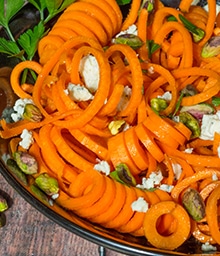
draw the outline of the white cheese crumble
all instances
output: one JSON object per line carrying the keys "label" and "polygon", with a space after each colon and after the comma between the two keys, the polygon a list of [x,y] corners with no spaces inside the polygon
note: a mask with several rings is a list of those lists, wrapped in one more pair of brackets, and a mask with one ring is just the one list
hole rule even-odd
{"label": "white cheese crumble", "polygon": [[212,176],[212,180],[215,181],[219,180],[218,179],[218,177],[215,172]]}
{"label": "white cheese crumble", "polygon": [[28,104],[33,104],[33,103],[32,99],[25,98],[23,99],[18,99],[15,103],[13,107],[13,109],[15,112],[11,114],[11,117],[14,122],[16,122],[22,119],[23,117],[22,118],[24,111],[25,105]]}
{"label": "white cheese crumble", "polygon": [[147,203],[143,197],[139,197],[136,201],[132,202],[131,207],[133,211],[142,212],[147,212],[148,208],[149,208],[149,204]]}
{"label": "white cheese crumble", "polygon": [[192,148],[186,148],[184,151],[185,153],[192,154],[192,153],[194,149]]}
{"label": "white cheese crumble", "polygon": [[174,187],[173,185],[163,184],[162,183],[159,187],[159,189],[164,191],[170,193]]}
{"label": "white cheese crumble", "polygon": [[94,98],[93,94],[91,94],[87,88],[83,86],[79,85],[81,84],[74,85],[76,84],[69,83],[67,87],[68,91],[68,94],[72,100],[73,99],[75,101],[81,102],[79,101],[85,101],[92,100]]}
{"label": "white cheese crumble", "polygon": [[142,184],[138,184],[136,187],[143,189],[150,189],[155,187],[155,185],[160,185],[161,181],[163,180],[163,176],[161,171],[157,171],[159,172],[152,172],[149,177],[150,178],[145,178],[145,176],[142,180]]}
{"label": "white cheese crumble", "polygon": [[97,91],[100,79],[100,71],[98,63],[96,59],[93,55],[86,55],[81,59],[79,69],[80,74],[82,77],[86,86],[91,92],[95,92]]}
{"label": "white cheese crumble", "polygon": [[159,95],[156,97],[163,99],[167,101],[171,101],[172,99],[172,93],[168,91],[166,91],[163,95]]}
{"label": "white cheese crumble", "polygon": [[60,196],[59,195],[57,192],[56,194],[54,194],[50,197],[54,200],[56,199]]}
{"label": "white cheese crumble", "polygon": [[108,162],[103,160],[102,161],[98,160],[98,163],[94,165],[94,169],[105,174],[107,177],[110,173],[110,166]]}
{"label": "white cheese crumble", "polygon": [[176,180],[180,180],[179,179],[182,173],[182,166],[181,165],[176,163],[172,163],[172,166],[174,174]]}
{"label": "white cheese crumble", "polygon": [[124,89],[122,96],[119,103],[118,102],[117,110],[120,111],[121,111],[127,107],[125,106],[127,106],[131,96],[132,90],[129,86],[125,86]]}
{"label": "white cheese crumble", "polygon": [[5,153],[3,154],[2,155],[2,159],[5,164],[6,164],[7,160],[10,159],[10,154],[6,153]]}
{"label": "white cheese crumble", "polygon": [[20,136],[22,140],[19,143],[19,145],[25,149],[29,149],[29,148],[33,142],[34,141],[33,139],[32,132],[27,130],[28,129],[24,129],[21,134]]}
{"label": "white cheese crumble", "polygon": [[219,159],[220,157],[220,144],[217,148],[217,152]]}
{"label": "white cheese crumble", "polygon": [[136,35],[136,37],[138,33],[137,28],[138,27],[134,24],[132,24],[132,25],[127,28],[129,29],[120,32],[115,36],[116,38],[122,35],[129,34]]}
{"label": "white cheese crumble", "polygon": [[208,242],[207,242],[203,244],[202,245],[201,247],[202,251],[207,252],[212,251],[216,251],[217,249],[218,248],[212,245]]}
{"label": "white cheese crumble", "polygon": [[201,133],[200,138],[204,140],[214,140],[214,136],[215,132],[216,132],[220,133],[220,111],[219,111],[215,114],[203,115],[201,129]]}

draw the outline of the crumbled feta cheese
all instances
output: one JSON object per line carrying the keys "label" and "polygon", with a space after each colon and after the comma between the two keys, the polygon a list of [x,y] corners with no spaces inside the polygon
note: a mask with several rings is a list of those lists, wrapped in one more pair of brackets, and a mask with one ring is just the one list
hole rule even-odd
{"label": "crumbled feta cheese", "polygon": [[33,139],[32,132],[31,132],[26,129],[24,129],[21,134],[20,136],[22,140],[19,143],[19,145],[25,149],[29,149],[30,145],[33,143]]}
{"label": "crumbled feta cheese", "polygon": [[122,96],[118,105],[117,108],[118,111],[121,111],[127,107],[125,106],[127,106],[131,96],[132,90],[129,86],[125,86],[124,89]]}
{"label": "crumbled feta cheese", "polygon": [[158,97],[159,98],[163,99],[167,101],[171,101],[172,99],[172,94],[168,91],[167,91],[162,95],[160,96],[159,94]]}
{"label": "crumbled feta cheese", "polygon": [[97,91],[100,79],[100,72],[98,63],[95,57],[91,55],[86,55],[81,59],[79,69],[80,74],[82,77],[84,81],[85,85],[89,90],[89,91],[93,92]]}
{"label": "crumbled feta cheese", "polygon": [[202,245],[201,247],[202,251],[207,252],[212,251],[216,251],[217,249],[218,248],[212,245],[208,242],[207,242],[203,244]]}
{"label": "crumbled feta cheese", "polygon": [[6,153],[5,153],[3,154],[2,155],[2,159],[5,164],[9,158],[10,160],[10,154]]}
{"label": "crumbled feta cheese", "polygon": [[152,172],[149,177],[150,178],[145,178],[145,176],[142,180],[142,184],[138,184],[137,187],[139,188],[146,189],[150,189],[155,187],[155,185],[160,185],[161,181],[163,180],[163,176],[161,171],[157,172]]}
{"label": "crumbled feta cheese", "polygon": [[220,157],[220,144],[217,148],[217,152],[219,159]]}
{"label": "crumbled feta cheese", "polygon": [[51,206],[55,205],[54,204],[53,200],[49,199],[48,201],[50,205]]}
{"label": "crumbled feta cheese", "polygon": [[85,101],[92,100],[94,98],[93,94],[91,94],[87,88],[78,84],[77,85],[70,83],[69,83],[67,88],[69,93],[70,98],[74,100],[75,101]]}
{"label": "crumbled feta cheese", "polygon": [[103,173],[107,176],[110,174],[110,166],[108,162],[103,160],[102,161],[98,160],[100,162],[94,165],[94,169]]}
{"label": "crumbled feta cheese", "polygon": [[56,199],[60,196],[59,195],[57,192],[56,194],[54,194],[50,197],[54,200]]}
{"label": "crumbled feta cheese", "polygon": [[167,192],[170,193],[174,187],[173,185],[163,184],[162,183],[159,187],[159,189]]}
{"label": "crumbled feta cheese", "polygon": [[24,112],[25,105],[28,104],[33,104],[33,103],[32,99],[29,99],[25,98],[23,99],[18,99],[15,103],[13,107],[13,109],[15,112],[11,114],[11,117],[14,122],[16,122],[22,119],[22,116]]}
{"label": "crumbled feta cheese", "polygon": [[173,115],[172,120],[177,123],[181,121],[180,120],[179,116],[174,116]]}
{"label": "crumbled feta cheese", "polygon": [[122,35],[129,34],[137,35],[138,34],[137,27],[134,23],[133,25],[129,26],[127,30],[122,31],[117,34],[116,37],[118,37]]}
{"label": "crumbled feta cheese", "polygon": [[176,164],[172,163],[172,166],[174,174],[176,180],[180,180],[179,179],[182,173],[182,166],[180,164],[174,163]]}
{"label": "crumbled feta cheese", "polygon": [[212,176],[212,180],[215,181],[219,180],[218,179],[218,176],[214,173]]}
{"label": "crumbled feta cheese", "polygon": [[143,197],[139,197],[136,201],[132,202],[131,207],[133,211],[142,212],[147,212],[149,205],[145,200]]}
{"label": "crumbled feta cheese", "polygon": [[190,153],[192,153],[194,149],[192,148],[187,148],[183,151],[186,153],[192,154]]}
{"label": "crumbled feta cheese", "polygon": [[220,111],[219,111],[215,114],[203,115],[201,129],[201,133],[200,138],[204,140],[214,140],[214,136],[215,132],[216,132],[220,133]]}

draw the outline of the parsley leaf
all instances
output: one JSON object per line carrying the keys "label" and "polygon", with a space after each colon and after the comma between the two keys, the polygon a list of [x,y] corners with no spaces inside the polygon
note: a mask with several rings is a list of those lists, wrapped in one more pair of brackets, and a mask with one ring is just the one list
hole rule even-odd
{"label": "parsley leaf", "polygon": [[149,58],[151,58],[152,54],[157,51],[160,47],[161,46],[153,41],[155,40],[148,40],[147,42],[147,46],[149,50]]}
{"label": "parsley leaf", "polygon": [[12,57],[13,56],[18,56],[22,53],[21,52],[19,48],[16,43],[16,42],[9,40],[6,39],[2,37],[0,39],[0,52],[8,55]]}
{"label": "parsley leaf", "polygon": [[34,7],[40,11],[45,9],[46,8],[46,4],[44,0],[28,0],[28,2],[32,4],[34,6],[36,6]]}
{"label": "parsley leaf", "polygon": [[131,3],[131,0],[117,0],[118,5],[125,5]]}
{"label": "parsley leaf", "polygon": [[14,17],[23,6],[25,2],[24,0],[11,0],[3,1],[5,0],[0,0],[0,25],[4,27],[8,27],[8,24],[10,20]]}
{"label": "parsley leaf", "polygon": [[39,11],[40,15],[41,21],[44,20],[44,11],[46,7],[46,4],[44,0],[28,0],[29,4],[30,3]]}
{"label": "parsley leaf", "polygon": [[30,61],[33,58],[37,50],[38,43],[39,41],[43,36],[45,32],[45,28],[43,24],[43,22],[41,22],[32,29],[28,29],[27,31],[20,35],[19,39],[18,37],[18,42],[21,47],[23,48],[27,55],[27,57]]}

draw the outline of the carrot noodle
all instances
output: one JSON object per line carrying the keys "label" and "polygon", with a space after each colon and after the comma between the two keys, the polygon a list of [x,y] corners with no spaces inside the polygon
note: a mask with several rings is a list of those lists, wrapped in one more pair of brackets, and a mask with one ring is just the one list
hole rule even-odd
{"label": "carrot noodle", "polygon": [[[40,41],[38,47],[39,61],[25,61],[16,65],[11,74],[11,85],[14,92],[19,98],[32,100],[42,114],[42,121],[34,122],[24,119],[8,124],[4,118],[0,120],[0,137],[9,140],[10,153],[20,150],[27,151],[38,160],[39,170],[33,177],[45,172],[57,179],[60,187],[59,195],[55,202],[63,208],[104,227],[135,236],[145,237],[151,245],[161,249],[171,250],[178,249],[190,236],[202,243],[220,244],[218,199],[219,201],[220,160],[219,156],[220,138],[219,130],[215,131],[207,140],[195,133],[195,129],[201,129],[202,118],[205,114],[219,117],[219,106],[213,105],[213,98],[220,98],[220,55],[203,59],[201,55],[202,48],[217,31],[216,1],[208,0],[208,12],[201,7],[191,5],[193,0],[181,0],[178,9],[167,7],[157,0],[154,15],[142,8],[140,0],[133,0],[127,16],[123,17],[116,0],[78,0],[65,9],[49,32]],[[204,200],[206,215],[201,221],[193,221],[182,203],[182,196],[188,187],[195,188]],[[137,49],[125,44],[116,44],[114,40],[118,33],[127,30],[132,24],[137,26],[137,34],[144,44]],[[121,163],[126,165],[137,186],[120,183],[107,174],[116,170]],[[179,18],[180,14],[196,26],[204,30],[205,36],[197,43],[193,42],[193,37]],[[35,84],[21,84],[21,75],[26,68],[36,73],[37,78]],[[28,149],[22,148],[20,136],[25,128],[33,134],[33,142]],[[145,201],[145,210],[132,209],[133,202],[140,200]],[[93,63],[91,77],[86,77],[86,60]],[[156,175],[161,175],[161,181],[148,187],[148,183]],[[151,43],[160,47],[152,52]],[[169,21],[170,16],[175,17],[175,21]]]}

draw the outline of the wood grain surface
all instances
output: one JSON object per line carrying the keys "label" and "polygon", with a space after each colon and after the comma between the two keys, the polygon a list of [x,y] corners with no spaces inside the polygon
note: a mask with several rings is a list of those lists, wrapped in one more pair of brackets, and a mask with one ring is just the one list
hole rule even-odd
{"label": "wood grain surface", "polygon": [[[6,220],[6,225],[0,229],[0,256],[99,256],[99,246],[71,233],[53,222],[46,217],[25,201],[6,181],[0,173],[0,190],[5,192],[9,197],[8,199],[10,208],[5,212]],[[105,256],[122,256],[124,255],[108,249],[105,249]]]}

